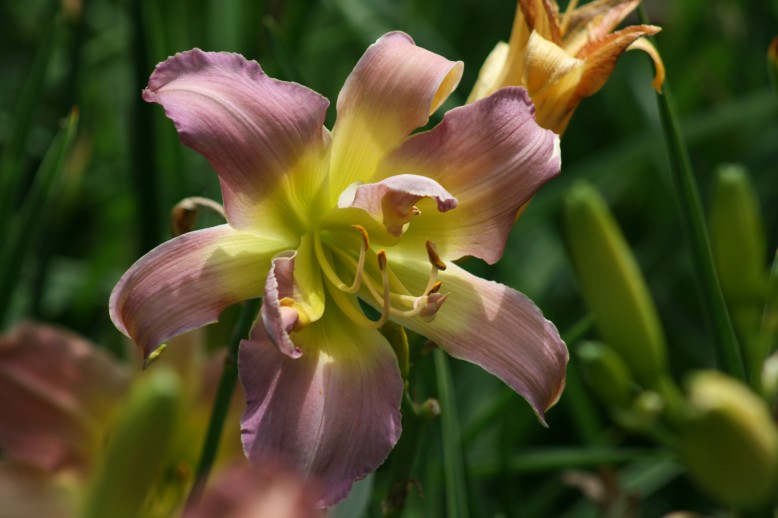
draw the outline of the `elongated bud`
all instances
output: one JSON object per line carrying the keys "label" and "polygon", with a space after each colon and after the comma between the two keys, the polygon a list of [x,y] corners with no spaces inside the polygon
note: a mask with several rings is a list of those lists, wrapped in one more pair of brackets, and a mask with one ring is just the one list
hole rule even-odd
{"label": "elongated bud", "polygon": [[579,182],[568,193],[564,210],[564,226],[570,256],[582,296],[592,312],[601,338],[618,353],[639,381],[651,387],[665,370],[665,341],[654,303],[638,266],[618,226],[599,193],[587,182]]}
{"label": "elongated bud", "polygon": [[89,518],[132,518],[140,515],[141,508],[149,493],[155,486],[157,477],[174,432],[177,420],[177,407],[182,393],[178,377],[172,370],[159,367],[149,371],[133,385],[127,400],[119,411],[120,417],[86,498],[84,517]]}
{"label": "elongated bud", "polygon": [[592,388],[600,400],[608,407],[618,408],[627,406],[632,398],[631,392],[632,378],[628,368],[620,356],[611,348],[599,342],[588,341],[579,345],[576,350],[583,376],[586,381]]}
{"label": "elongated bud", "polygon": [[745,168],[735,165],[725,165],[718,169],[712,200],[709,224],[712,250],[722,290],[737,330],[745,347],[745,354],[751,373],[760,368],[764,358],[758,351],[757,335],[761,322],[766,282],[766,246],[760,208],[752,185]]}
{"label": "elongated bud", "polygon": [[716,371],[707,371],[694,374],[688,385],[687,420],[682,435],[681,450],[692,477],[699,487],[724,504],[739,507],[757,506],[774,496],[778,472],[778,433],[765,403],[745,386],[736,380]]}

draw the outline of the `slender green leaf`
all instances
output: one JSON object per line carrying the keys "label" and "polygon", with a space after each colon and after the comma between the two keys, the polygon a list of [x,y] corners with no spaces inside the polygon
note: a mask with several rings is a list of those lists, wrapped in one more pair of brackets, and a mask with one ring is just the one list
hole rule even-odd
{"label": "slender green leaf", "polygon": [[44,37],[41,43],[30,71],[23,85],[9,139],[0,158],[0,234],[5,234],[8,230],[7,225],[13,206],[19,195],[23,182],[21,176],[24,170],[24,155],[33,117],[38,106],[46,72],[58,41],[63,24],[60,16],[55,16],[47,29],[43,33]]}
{"label": "slender green leaf", "polygon": [[37,172],[30,190],[24,201],[19,213],[13,219],[7,240],[0,251],[0,324],[6,318],[14,290],[17,284],[27,254],[37,240],[56,207],[63,182],[62,172],[76,135],[79,115],[78,109],[73,109],[65,125],[59,132],[50,146]]}

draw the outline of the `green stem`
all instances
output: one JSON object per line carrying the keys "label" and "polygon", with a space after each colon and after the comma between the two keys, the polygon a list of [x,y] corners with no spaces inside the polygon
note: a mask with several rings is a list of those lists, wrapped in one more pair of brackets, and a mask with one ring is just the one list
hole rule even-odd
{"label": "green stem", "polygon": [[[697,185],[686,146],[679,125],[669,86],[665,83],[662,94],[656,94],[671,166],[672,177],[683,227],[690,242],[692,262],[701,291],[703,308],[714,331],[714,337],[718,356],[726,372],[742,380],[746,379],[742,355],[725,302],[714,263],[708,234]],[[642,23],[650,23],[641,4],[640,15]]]}
{"label": "green stem", "polygon": [[466,518],[468,514],[468,506],[467,491],[464,474],[464,463],[462,455],[460,433],[453,383],[446,353],[440,349],[435,349],[433,353],[439,398],[441,409],[443,453],[445,476],[447,516],[451,518]]}
{"label": "green stem", "polygon": [[386,496],[382,503],[382,512],[384,517],[400,516],[405,507],[411,480],[411,472],[422,435],[428,422],[438,416],[440,412],[438,401],[428,400],[420,405],[415,404],[406,391],[403,399],[402,408],[402,421],[403,431],[400,440],[392,452],[388,488]]}
{"label": "green stem", "polygon": [[247,336],[258,311],[259,305],[259,299],[244,302],[238,322],[232,333],[228,350],[213,406],[210,420],[197,469],[193,486],[189,494],[186,504],[187,511],[193,509],[198,505],[217,453],[223,427],[235,387],[238,375],[237,360],[241,340]]}

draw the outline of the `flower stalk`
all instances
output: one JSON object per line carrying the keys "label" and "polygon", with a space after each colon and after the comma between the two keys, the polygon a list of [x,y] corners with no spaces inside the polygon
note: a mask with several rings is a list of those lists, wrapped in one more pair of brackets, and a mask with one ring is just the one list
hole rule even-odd
{"label": "flower stalk", "polygon": [[238,375],[237,364],[238,352],[241,340],[247,335],[259,308],[259,300],[255,299],[244,302],[237,324],[230,339],[228,353],[225,359],[224,366],[213,405],[209,423],[195,475],[194,482],[187,499],[186,508],[193,509],[198,505],[215,459],[217,453],[222,431],[235,387]]}
{"label": "flower stalk", "polygon": [[[669,155],[674,190],[676,194],[682,223],[689,241],[692,264],[701,291],[703,308],[713,329],[717,355],[724,371],[741,380],[745,380],[745,371],[741,352],[725,302],[714,263],[713,256],[698,189],[685,142],[683,138],[669,86],[665,84],[663,94],[656,94],[663,131]],[[642,5],[639,12],[642,23],[648,23],[648,18]]]}
{"label": "flower stalk", "polygon": [[442,433],[445,479],[447,516],[458,518],[466,518],[468,514],[468,501],[464,470],[464,461],[462,455],[459,423],[452,378],[447,357],[441,349],[435,349],[433,353],[439,398],[441,406]]}

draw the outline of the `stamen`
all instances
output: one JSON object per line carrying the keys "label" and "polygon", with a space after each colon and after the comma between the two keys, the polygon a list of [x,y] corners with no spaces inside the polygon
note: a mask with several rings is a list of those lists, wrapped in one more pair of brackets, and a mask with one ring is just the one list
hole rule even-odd
{"label": "stamen", "polygon": [[[403,317],[411,317],[418,316],[427,321],[432,319],[448,296],[439,293],[442,283],[436,279],[439,264],[445,268],[444,263],[439,259],[434,249],[434,244],[428,241],[428,248],[430,252],[432,267],[431,277],[423,295],[419,296],[408,295],[400,293],[392,293],[386,253],[381,249],[377,254],[377,259],[382,278],[382,293],[379,293],[374,280],[367,275],[363,276],[363,284],[378,304],[383,308],[381,318],[377,321],[371,321],[362,314],[354,315],[355,307],[343,308],[355,322],[365,327],[377,328],[384,324],[390,316]],[[397,302],[412,308],[408,310],[402,310],[392,307],[392,301]],[[342,250],[333,250],[346,260],[354,264],[354,259],[346,255]],[[336,298],[333,291],[333,297],[338,305],[345,304],[345,299],[339,302],[340,292]],[[400,283],[400,287],[407,292],[408,290]],[[399,282],[396,278],[394,282]]]}
{"label": "stamen", "polygon": [[445,271],[447,267],[443,261],[440,258],[437,252],[435,245],[432,241],[428,240],[426,242],[426,246],[430,263],[438,269],[438,270]]}
{"label": "stamen", "polygon": [[577,6],[579,0],[570,0],[561,21],[560,26],[560,35],[563,36],[566,34],[571,15]]}
{"label": "stamen", "polygon": [[353,294],[358,292],[361,284],[363,273],[366,254],[369,247],[369,238],[366,229],[359,225],[352,225],[351,227],[359,231],[362,238],[362,245],[355,272],[355,277],[353,282],[349,287],[344,283],[337,274],[329,262],[323,249],[320,232],[317,231],[314,241],[314,245],[316,257],[322,268],[322,270],[333,285],[343,292]]}
{"label": "stamen", "polygon": [[436,283],[438,283],[437,276],[438,271],[444,271],[447,267],[443,261],[440,258],[437,252],[435,245],[431,240],[426,240],[426,246],[429,260],[432,266],[432,268],[428,282],[424,292],[428,294],[432,290]]}
{"label": "stamen", "polygon": [[383,308],[381,317],[377,323],[378,326],[382,325],[387,321],[392,310],[391,305],[391,293],[389,281],[389,277],[387,267],[387,260],[385,251],[382,248],[377,254],[378,264],[382,275],[383,295]]}

